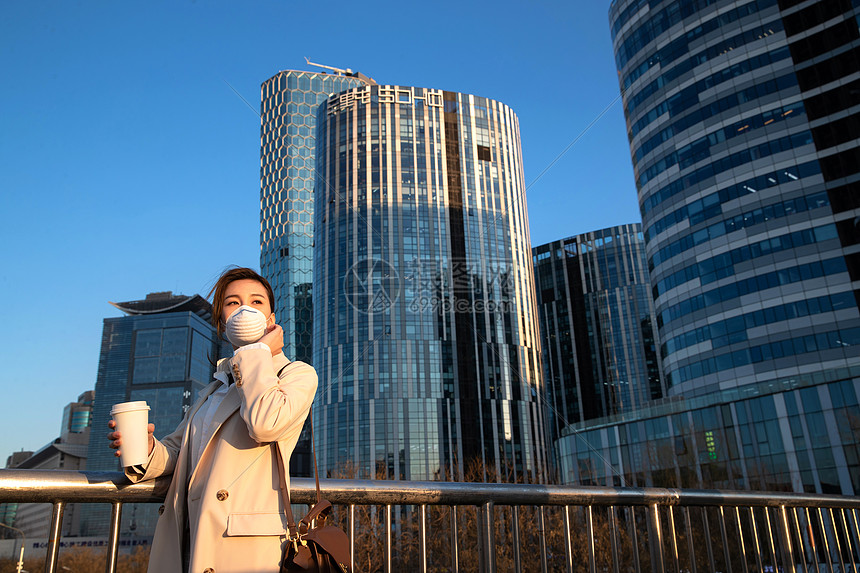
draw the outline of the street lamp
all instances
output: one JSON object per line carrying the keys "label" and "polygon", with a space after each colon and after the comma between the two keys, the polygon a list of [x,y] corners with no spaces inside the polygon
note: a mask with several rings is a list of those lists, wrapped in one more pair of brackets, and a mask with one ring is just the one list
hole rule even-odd
{"label": "street lamp", "polygon": [[22,573],[23,569],[23,558],[25,542],[25,536],[22,530],[5,524],[0,521],[0,526],[7,527],[5,528],[11,529],[21,534],[22,539],[19,559],[17,564],[16,573]]}

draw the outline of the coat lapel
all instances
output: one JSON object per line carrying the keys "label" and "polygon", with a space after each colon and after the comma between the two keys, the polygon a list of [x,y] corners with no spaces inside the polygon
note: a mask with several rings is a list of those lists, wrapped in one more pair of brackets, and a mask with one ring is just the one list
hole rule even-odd
{"label": "coat lapel", "polygon": [[217,408],[211,422],[214,428],[210,437],[203,450],[197,465],[193,470],[188,481],[189,485],[193,483],[197,473],[198,468],[205,465],[204,460],[209,455],[211,447],[214,447],[214,439],[218,434],[222,426],[239,408],[241,401],[235,385],[231,385],[226,394]]}
{"label": "coat lapel", "polygon": [[[212,437],[216,434],[221,425],[240,407],[241,400],[235,385],[231,385],[228,390],[222,401],[218,407],[213,417],[212,422],[215,428]],[[210,445],[207,443],[207,448]]]}
{"label": "coat lapel", "polygon": [[181,549],[185,533],[187,489],[187,479],[191,460],[189,444],[190,440],[191,421],[207,398],[221,384],[218,380],[203,389],[189,412],[180,450],[183,454],[178,458],[169,490],[167,496],[167,500],[172,500],[173,508],[172,512],[173,517],[174,535],[169,543],[177,543],[178,554],[181,559]]}
{"label": "coat lapel", "polygon": [[[237,410],[241,402],[236,386],[231,383],[226,394],[217,408],[211,422],[215,428],[211,436],[204,449],[204,453],[211,443],[213,438],[222,424]],[[230,365],[231,361],[228,359],[222,359],[219,363],[217,369],[218,373],[226,373],[230,377]],[[220,387],[221,381],[217,380],[204,390],[206,398],[213,393]],[[200,402],[201,407],[204,402]]]}

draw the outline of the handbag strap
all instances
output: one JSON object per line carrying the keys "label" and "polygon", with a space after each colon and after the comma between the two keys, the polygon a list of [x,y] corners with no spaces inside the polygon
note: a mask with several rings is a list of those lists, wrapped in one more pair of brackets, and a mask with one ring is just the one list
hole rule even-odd
{"label": "handbag strap", "polygon": [[[286,481],[286,474],[287,470],[277,442],[271,442],[272,449],[275,455],[274,463],[277,467],[279,475],[279,483],[282,494],[290,539],[297,539],[299,530],[296,524],[292,510],[289,491]],[[327,508],[321,504],[321,496],[315,449],[315,444],[313,431],[312,406],[309,410],[308,420],[310,421],[312,450],[314,463],[314,472],[316,484],[316,498],[317,502],[314,506],[315,510],[319,505],[318,511],[312,511],[301,521],[302,527],[302,534],[306,533],[309,522],[314,519],[320,514],[322,514],[323,519],[327,513],[326,509],[330,509],[330,503]]]}
{"label": "handbag strap", "polygon": [[309,414],[308,418],[310,422],[311,441],[312,449],[312,453],[314,465],[314,473],[316,489],[316,498],[318,504],[321,500],[321,497],[319,481],[319,475],[317,465],[317,459],[315,449],[315,442],[313,426],[312,407],[309,410]]}

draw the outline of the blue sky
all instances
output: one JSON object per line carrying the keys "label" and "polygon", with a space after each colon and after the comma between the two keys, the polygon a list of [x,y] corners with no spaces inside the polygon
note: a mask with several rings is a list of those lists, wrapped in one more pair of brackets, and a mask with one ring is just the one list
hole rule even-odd
{"label": "blue sky", "polygon": [[[283,69],[310,69],[303,59],[359,71],[383,83],[439,88],[490,97],[510,105],[520,120],[526,184],[533,246],[587,231],[640,220],[621,106],[613,58],[607,16],[608,0],[512,2],[437,1],[432,3],[251,1],[247,2],[81,2],[33,0],[0,2],[0,203],[2,207],[0,284],[4,321],[0,326],[4,403],[0,420],[0,461],[17,449],[38,449],[58,436],[62,407],[95,385],[103,318],[121,315],[107,301],[137,300],[154,291],[206,294],[220,271],[231,263],[259,268],[259,117],[227,86],[228,82],[257,109],[261,82]],[[610,105],[609,111],[582,136],[582,132]]]}

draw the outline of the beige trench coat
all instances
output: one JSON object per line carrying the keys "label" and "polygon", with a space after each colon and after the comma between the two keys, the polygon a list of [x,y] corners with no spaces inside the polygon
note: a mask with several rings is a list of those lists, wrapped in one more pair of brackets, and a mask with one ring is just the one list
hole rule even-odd
{"label": "beige trench coat", "polygon": [[217,409],[212,422],[217,428],[203,452],[196,468],[191,473],[190,421],[206,399],[219,385],[218,380],[205,388],[176,431],[157,442],[142,472],[126,468],[126,474],[134,483],[168,474],[173,476],[155,532],[148,570],[153,573],[183,573],[183,540],[187,513],[190,537],[187,542],[190,552],[189,573],[277,572],[286,531],[279,485],[279,476],[270,443],[277,440],[286,465],[296,444],[316,392],[317,376],[312,366],[299,362],[290,362],[282,353],[274,357],[266,349],[247,349],[219,362],[218,371],[231,371],[235,380]]}

